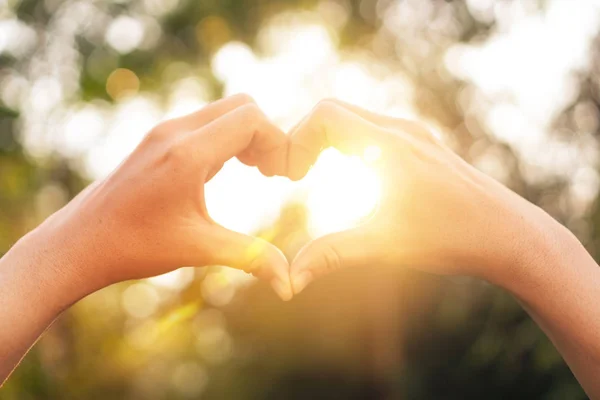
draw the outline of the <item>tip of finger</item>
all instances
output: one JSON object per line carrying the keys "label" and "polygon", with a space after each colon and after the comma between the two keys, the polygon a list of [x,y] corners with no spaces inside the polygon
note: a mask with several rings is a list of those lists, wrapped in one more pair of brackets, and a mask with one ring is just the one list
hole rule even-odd
{"label": "tip of finger", "polygon": [[265,250],[265,254],[269,254],[263,260],[262,264],[256,276],[268,280],[276,293],[282,300],[287,301],[293,297],[293,292],[291,284],[289,280],[289,263],[285,256],[279,249],[274,246],[269,244]]}
{"label": "tip of finger", "polygon": [[315,149],[296,143],[290,139],[287,157],[287,170],[289,179],[296,181],[300,180],[305,177],[316,161],[317,161],[320,150]]}
{"label": "tip of finger", "polygon": [[268,176],[287,176],[287,156],[286,152],[284,148],[280,149],[277,149],[265,154],[263,159],[257,165],[259,170],[263,175]]}
{"label": "tip of finger", "polygon": [[284,301],[288,301],[292,299],[294,293],[293,292],[291,284],[288,280],[284,281],[280,279],[276,278],[271,281],[271,285],[276,293]]}
{"label": "tip of finger", "polygon": [[309,245],[300,250],[290,265],[290,281],[294,295],[296,295],[303,291],[308,284],[315,278],[311,266],[311,258],[308,251]]}
{"label": "tip of finger", "polygon": [[293,294],[297,295],[304,290],[313,279],[312,273],[309,271],[301,271],[291,277],[291,283]]}

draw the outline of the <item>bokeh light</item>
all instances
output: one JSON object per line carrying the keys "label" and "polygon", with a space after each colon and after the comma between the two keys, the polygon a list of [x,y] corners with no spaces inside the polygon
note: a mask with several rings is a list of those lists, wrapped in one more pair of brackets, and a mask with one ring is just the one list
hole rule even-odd
{"label": "bokeh light", "polygon": [[159,303],[159,297],[157,292],[152,286],[142,283],[135,283],[128,287],[123,293],[122,304],[125,311],[133,317],[140,318],[150,317],[156,310]]}
{"label": "bokeh light", "polygon": [[106,92],[115,100],[121,97],[134,95],[138,92],[140,84],[139,80],[135,73],[130,70],[123,68],[118,68],[111,73],[108,78],[106,84]]}
{"label": "bokeh light", "polygon": [[[105,177],[128,156],[156,123],[195,111],[218,98],[244,91],[252,96],[275,124],[289,130],[321,100],[332,96],[378,113],[421,121],[469,163],[533,201],[573,231],[592,253],[600,254],[598,192],[600,188],[600,65],[600,5],[599,1],[405,0],[268,0],[257,2],[173,0],[50,1],[0,0],[0,253],[70,199],[89,181]],[[328,357],[326,372],[335,371],[336,359],[345,368],[364,365],[370,377],[408,376],[409,392],[390,398],[442,398],[422,394],[436,387],[434,376],[456,377],[455,388],[488,384],[499,397],[514,398],[518,388],[551,399],[580,399],[581,391],[547,339],[507,295],[473,281],[457,286],[422,277],[401,276],[404,286],[393,286],[391,278],[375,284],[367,274],[325,284],[321,298],[306,293],[281,308],[274,295],[246,273],[220,266],[197,268],[190,266],[157,277],[114,285],[86,299],[57,321],[1,394],[2,399],[81,398],[190,399],[209,395],[211,385],[234,390],[237,394],[278,393],[275,382],[297,382],[284,375],[286,364],[322,373],[309,362]],[[267,178],[234,158],[205,186],[209,215],[229,229],[261,237],[279,247],[290,261],[310,239],[359,225],[376,212],[384,183],[376,168],[388,149],[370,146],[360,156],[346,156],[333,149],[325,150],[305,179],[295,183],[280,177]],[[231,381],[223,377],[240,365],[245,375]],[[520,381],[508,395],[496,383]],[[246,377],[272,370],[277,373],[251,381]],[[350,387],[360,380],[354,375],[339,386]],[[356,322],[351,315],[377,308]],[[353,335],[359,336],[358,346],[348,351]],[[445,358],[452,371],[438,364]]]}

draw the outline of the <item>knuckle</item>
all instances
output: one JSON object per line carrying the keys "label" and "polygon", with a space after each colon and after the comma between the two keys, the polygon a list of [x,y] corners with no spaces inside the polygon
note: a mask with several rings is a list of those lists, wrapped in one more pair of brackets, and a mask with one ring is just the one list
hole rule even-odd
{"label": "knuckle", "polygon": [[332,272],[341,268],[341,258],[339,254],[334,247],[328,244],[323,244],[320,249],[320,253],[322,258],[322,264],[324,267],[325,272]]}
{"label": "knuckle", "polygon": [[245,150],[237,156],[238,160],[244,164],[250,166],[257,166],[258,163],[256,158],[252,152],[248,150]]}
{"label": "knuckle", "polygon": [[339,105],[333,101],[328,99],[320,101],[316,106],[313,112],[313,116],[320,120],[325,119],[331,118],[333,116],[337,113],[339,109]]}
{"label": "knuckle", "polygon": [[267,246],[267,243],[260,240],[259,244],[262,249],[251,257],[246,263],[244,270],[258,278],[269,278],[275,274],[274,267],[277,263],[279,256]]}
{"label": "knuckle", "polygon": [[178,164],[185,160],[187,151],[186,147],[182,141],[179,140],[166,147],[163,153],[163,162],[171,164]]}
{"label": "knuckle", "polygon": [[254,103],[250,103],[241,107],[239,110],[241,122],[245,127],[253,128],[257,126],[264,118],[262,113],[258,106]]}
{"label": "knuckle", "polygon": [[144,139],[150,142],[163,141],[168,134],[170,130],[170,129],[167,123],[161,123],[150,130],[146,135]]}
{"label": "knuckle", "polygon": [[320,103],[325,103],[337,106],[342,106],[343,104],[343,102],[336,98],[332,97],[328,97],[321,100]]}
{"label": "knuckle", "polygon": [[268,177],[272,177],[276,175],[276,173],[271,166],[262,164],[258,165],[259,170],[264,176]]}
{"label": "knuckle", "polygon": [[263,115],[260,109],[257,104],[252,102],[253,103],[248,103],[243,105],[240,109],[244,114],[255,118]]}
{"label": "knuckle", "polygon": [[274,250],[270,251],[267,251],[264,256],[264,261],[267,266],[268,264],[268,267],[273,275],[277,275],[278,271],[277,272],[277,267],[280,263],[281,256]]}
{"label": "knuckle", "polygon": [[339,116],[341,108],[339,105],[332,101],[328,100],[321,100],[315,107],[312,112],[308,123],[311,125],[316,125],[322,128],[329,126],[339,119]]}
{"label": "knuckle", "polygon": [[251,103],[255,103],[255,101],[253,97],[246,93],[239,93],[228,97],[229,102],[230,101],[238,102],[241,104]]}

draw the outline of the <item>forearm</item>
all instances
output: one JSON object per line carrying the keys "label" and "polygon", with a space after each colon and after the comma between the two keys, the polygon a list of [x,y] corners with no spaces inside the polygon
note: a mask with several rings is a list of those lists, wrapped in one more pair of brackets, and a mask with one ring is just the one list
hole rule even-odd
{"label": "forearm", "polygon": [[513,274],[503,285],[518,298],[532,317],[551,339],[589,396],[594,399],[600,399],[600,320],[600,268],[575,237],[556,222],[544,222],[544,227],[537,232],[534,246],[527,252],[517,273]]}
{"label": "forearm", "polygon": [[[72,264],[77,260],[67,251],[57,251],[59,238],[38,231],[34,231],[20,240],[0,261],[0,384],[6,379],[25,354],[60,313],[86,294],[87,290],[79,281]],[[61,248],[67,248],[68,244],[64,243]]]}

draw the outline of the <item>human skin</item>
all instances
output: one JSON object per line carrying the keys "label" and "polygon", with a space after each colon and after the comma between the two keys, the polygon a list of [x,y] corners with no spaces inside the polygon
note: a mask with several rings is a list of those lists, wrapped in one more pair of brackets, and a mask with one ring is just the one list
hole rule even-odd
{"label": "human skin", "polygon": [[[311,280],[340,268],[375,264],[395,268],[405,265],[440,274],[465,275],[482,278],[513,293],[555,344],[591,398],[600,398],[600,305],[597,294],[600,287],[600,269],[574,236],[547,214],[466,163],[417,123],[377,115],[332,99],[321,103],[287,136],[273,126],[247,96],[241,95],[214,103],[196,114],[160,124],[110,177],[90,187],[30,234],[21,239],[0,261],[0,381],[4,380],[45,328],[70,305],[90,293],[115,282],[160,274],[182,266],[219,264],[244,269],[271,283],[283,300],[301,292]],[[304,176],[324,148],[331,146],[350,154],[361,154],[368,146],[378,146],[382,155],[373,166],[379,170],[384,185],[378,210],[364,225],[320,238],[308,244],[289,266],[279,251],[268,243],[221,228],[209,218],[204,201],[203,188],[227,159],[237,156],[244,163],[257,166],[265,175],[285,175],[296,181]]]}
{"label": "human skin", "polygon": [[366,223],[347,231],[332,234],[316,239],[300,251],[290,266],[290,277],[295,294],[299,293],[315,278],[344,267],[372,265],[395,267],[405,265],[438,274],[472,276],[486,280],[511,292],[554,343],[591,399],[600,399],[600,268],[573,235],[545,212],[471,166],[444,145],[424,127],[413,122],[378,115],[335,100],[321,102],[291,133],[288,175],[293,179],[301,179],[323,149],[331,146],[350,154],[359,154],[369,146],[378,146],[382,153],[374,165],[383,181],[382,197],[377,211]]}
{"label": "human skin", "polygon": [[107,178],[90,186],[36,229],[25,236],[0,260],[0,383],[4,380],[39,336],[63,310],[90,293],[116,282],[153,276],[185,266],[223,265],[245,270],[269,282],[284,300],[291,297],[287,260],[277,248],[267,242],[225,229],[211,220],[204,201],[204,184],[218,172],[225,161],[236,156],[244,163],[257,166],[265,175],[285,175],[288,137],[269,122],[249,96],[237,95],[212,104],[195,113],[162,123],[153,129],[131,155]]}

